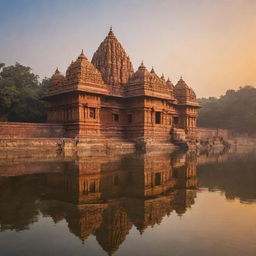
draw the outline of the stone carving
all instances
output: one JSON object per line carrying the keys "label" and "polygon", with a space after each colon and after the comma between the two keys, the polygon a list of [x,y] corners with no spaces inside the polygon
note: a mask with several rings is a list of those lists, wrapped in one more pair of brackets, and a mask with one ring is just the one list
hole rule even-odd
{"label": "stone carving", "polygon": [[195,93],[185,82],[182,77],[175,86],[172,83],[168,77],[167,82],[163,74],[160,78],[153,69],[149,72],[142,62],[137,71],[133,71],[132,63],[111,28],[109,32],[94,54],[91,63],[86,57],[82,51],[76,61],[72,61],[66,72],[66,76],[63,76],[58,69],[53,74],[47,96],[45,97],[48,102],[48,122],[57,123],[64,123],[66,130],[66,136],[69,137],[97,135],[103,135],[107,137],[137,141],[139,139],[143,141],[150,140],[167,141],[171,141],[174,128],[182,129],[187,136],[191,136],[195,141],[196,135],[196,126],[197,110],[200,106],[197,102]]}
{"label": "stone carving", "polygon": [[133,69],[132,64],[130,60],[125,51],[120,43],[116,38],[111,28],[109,32],[105,39],[100,45],[96,52],[93,54],[92,62],[94,65],[102,74],[103,79],[105,83],[110,85],[114,85],[126,84],[133,73]]}
{"label": "stone carving", "polygon": [[174,88],[174,92],[175,96],[178,101],[178,103],[182,104],[186,104],[188,102],[195,102],[196,104],[196,96],[194,92],[185,82],[181,77],[179,81],[177,83]]}
{"label": "stone carving", "polygon": [[104,83],[102,79],[101,74],[87,59],[82,51],[76,61],[71,63],[67,70],[66,75],[66,86],[69,86],[73,84],[93,84],[96,86],[100,87],[104,87],[103,85]]}

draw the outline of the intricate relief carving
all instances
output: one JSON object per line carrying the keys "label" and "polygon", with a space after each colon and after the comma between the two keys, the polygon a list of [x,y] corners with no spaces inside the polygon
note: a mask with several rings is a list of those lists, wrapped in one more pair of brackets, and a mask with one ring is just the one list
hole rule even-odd
{"label": "intricate relief carving", "polygon": [[100,45],[96,52],[93,54],[92,62],[97,69],[101,72],[103,80],[107,84],[116,86],[114,85],[126,84],[133,73],[133,69],[132,64],[130,60],[122,46],[115,36],[111,28],[109,32],[105,39]]}
{"label": "intricate relief carving", "polygon": [[48,89],[48,92],[53,92],[58,90],[62,88],[64,83],[65,77],[59,72],[58,67],[55,72],[52,76],[50,80],[50,85]]}
{"label": "intricate relief carving", "polygon": [[72,62],[68,68],[66,74],[66,85],[68,86],[74,84],[86,85],[90,84],[94,84],[94,86],[98,87],[105,88],[105,86],[101,76],[101,73],[89,62],[85,56],[82,50],[82,52],[75,62]]}
{"label": "intricate relief carving", "polygon": [[181,77],[180,79],[174,88],[174,94],[178,101],[178,103],[182,104],[186,104],[188,102],[192,102],[197,103],[196,96],[194,92],[185,82]]}

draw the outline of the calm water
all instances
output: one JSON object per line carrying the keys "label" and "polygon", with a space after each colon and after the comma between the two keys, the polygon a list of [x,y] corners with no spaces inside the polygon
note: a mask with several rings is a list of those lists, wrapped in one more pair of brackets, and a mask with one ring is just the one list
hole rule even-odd
{"label": "calm water", "polygon": [[144,256],[155,255],[177,255],[181,256],[194,255],[221,256],[219,255],[245,256],[256,255],[256,153],[230,154],[215,156],[198,156],[181,153],[177,154],[153,154],[98,157],[85,157],[77,159],[11,159],[0,161],[0,255],[140,255]]}

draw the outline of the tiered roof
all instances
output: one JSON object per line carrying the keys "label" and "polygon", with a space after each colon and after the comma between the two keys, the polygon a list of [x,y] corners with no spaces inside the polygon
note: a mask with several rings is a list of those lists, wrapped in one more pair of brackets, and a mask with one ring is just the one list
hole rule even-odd
{"label": "tiered roof", "polygon": [[166,99],[182,105],[188,105],[199,106],[196,100],[196,96],[194,92],[185,82],[182,77],[175,86],[172,83],[169,79],[166,81],[163,74],[160,78],[153,69],[149,72],[142,61],[142,63],[134,74],[132,64],[124,49],[114,34],[111,28],[108,34],[94,54],[91,62],[87,59],[82,51],[76,61],[70,64],[66,72],[66,78],[57,69],[51,79],[51,85],[48,92],[48,95],[56,94],[72,90],[78,90],[101,94],[122,97],[145,96],[156,97]]}
{"label": "tiered roof", "polygon": [[174,88],[174,95],[178,102],[178,104],[187,105],[199,105],[197,102],[195,93],[194,92],[192,88],[187,85],[185,81],[184,81],[182,77],[180,77],[180,79],[177,83]]}

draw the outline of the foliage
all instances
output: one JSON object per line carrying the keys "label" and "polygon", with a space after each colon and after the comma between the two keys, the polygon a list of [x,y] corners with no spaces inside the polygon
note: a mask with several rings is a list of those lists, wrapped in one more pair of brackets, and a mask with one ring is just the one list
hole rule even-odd
{"label": "foliage", "polygon": [[219,98],[215,98],[211,97],[206,99],[206,98],[199,99],[199,101],[203,107],[199,110],[198,126],[213,128],[223,128],[228,129],[239,132],[253,133],[256,129],[256,88],[249,86],[245,86],[236,91],[234,90],[228,90],[225,95]]}
{"label": "foliage", "polygon": [[22,65],[18,63],[14,65],[10,66],[6,66],[2,63],[0,63],[0,120],[3,121],[31,122],[44,122],[46,118],[46,106],[45,102],[41,100],[41,98],[45,92],[48,84],[50,80],[46,78],[41,82],[39,82],[39,77],[31,72],[31,68]]}

